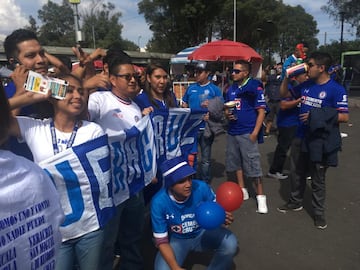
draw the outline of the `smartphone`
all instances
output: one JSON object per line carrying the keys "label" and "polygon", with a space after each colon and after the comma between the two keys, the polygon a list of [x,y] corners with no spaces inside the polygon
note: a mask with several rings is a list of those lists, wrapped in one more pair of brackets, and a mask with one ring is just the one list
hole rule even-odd
{"label": "smartphone", "polygon": [[16,67],[21,64],[17,58],[13,58],[12,60],[11,58],[11,62],[8,67],[8,68],[12,70],[15,70]]}

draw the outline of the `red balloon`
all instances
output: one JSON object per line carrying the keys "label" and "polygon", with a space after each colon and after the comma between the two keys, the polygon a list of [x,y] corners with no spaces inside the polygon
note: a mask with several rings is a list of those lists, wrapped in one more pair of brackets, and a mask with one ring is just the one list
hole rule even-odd
{"label": "red balloon", "polygon": [[228,181],[223,183],[218,187],[218,188],[216,192],[216,200],[226,211],[230,212],[240,208],[241,205],[243,201],[243,193],[241,187],[237,184],[233,182]]}

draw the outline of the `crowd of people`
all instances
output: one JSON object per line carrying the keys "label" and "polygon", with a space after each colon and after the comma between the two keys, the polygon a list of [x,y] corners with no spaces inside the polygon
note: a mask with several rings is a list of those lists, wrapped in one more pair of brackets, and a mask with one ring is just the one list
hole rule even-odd
{"label": "crowd of people", "polygon": [[[180,103],[171,90],[167,68],[157,63],[152,63],[145,69],[136,69],[128,55],[115,46],[88,54],[76,46],[72,50],[81,63],[74,71],[61,60],[45,51],[34,33],[24,29],[17,29],[6,38],[4,45],[10,68],[6,85],[0,89],[1,114],[0,161],[2,168],[12,169],[15,176],[21,170],[18,158],[10,152],[25,157],[34,182],[47,181],[56,185],[56,189],[47,186],[48,194],[60,202],[65,217],[61,223],[59,205],[54,204],[54,211],[58,212],[54,221],[62,236],[53,269],[113,269],[114,265],[120,269],[145,269],[141,246],[144,231],[146,206],[149,202],[154,243],[158,250],[153,269],[182,269],[184,260],[190,251],[210,251],[214,253],[207,269],[229,269],[238,248],[237,238],[227,227],[233,222],[234,216],[228,211],[223,226],[211,231],[201,228],[194,213],[201,202],[217,201],[211,186],[211,149],[216,135],[224,132],[224,122],[227,122],[226,153],[225,167],[227,172],[235,172],[236,179],[231,179],[240,186],[246,201],[250,195],[244,179],[250,179],[254,186],[258,214],[268,214],[268,205],[262,180],[263,176],[258,145],[273,131],[275,118],[278,137],[273,160],[266,176],[283,180],[290,178],[291,188],[287,203],[277,208],[279,212],[300,211],[303,207],[303,198],[307,178],[311,176],[314,225],[321,230],[327,227],[325,212],[325,177],[328,166],[337,166],[337,153],[341,146],[339,123],[349,121],[346,90],[330,77],[331,56],[326,53],[314,52],[309,55],[306,43],[297,44],[293,56],[265,71],[262,79],[252,78],[252,63],[241,60],[234,62],[230,72],[232,83],[225,93],[211,81],[211,63],[199,60],[194,67],[195,82],[188,87]],[[127,175],[136,175],[136,179],[144,179],[145,175],[138,168],[137,160],[120,151],[114,154],[111,150],[123,142],[118,137],[121,132],[129,132],[144,119],[157,120],[156,112],[166,111],[185,107],[203,114],[190,151],[173,155],[157,155],[156,166],[151,182],[131,191],[135,184],[115,168],[120,161],[127,170]],[[53,76],[66,83],[66,95],[62,98],[54,98],[51,92],[40,94],[25,90],[25,83],[30,70],[42,76]],[[102,138],[106,138],[99,160],[88,158],[83,173],[63,172],[64,166],[71,167],[65,154],[73,150],[76,155],[81,145],[98,143]],[[64,183],[57,182],[58,176],[49,169],[42,174],[35,163],[46,169],[57,157],[61,162],[54,167],[62,173]],[[295,74],[287,74],[287,67],[305,63],[306,69]],[[290,147],[291,174],[285,175],[283,168]],[[94,72],[93,59],[103,60],[103,71]],[[87,180],[90,172],[101,175],[96,184]],[[134,141],[127,149],[132,154],[139,143]],[[181,144],[181,138],[156,138],[165,141],[169,139]],[[91,193],[87,203],[77,199]],[[121,193],[121,199],[112,198],[115,191]],[[82,210],[82,216],[77,216],[74,209]],[[148,142],[146,136],[136,139]],[[53,67],[49,75],[49,65]],[[81,224],[73,227],[69,224]]]}

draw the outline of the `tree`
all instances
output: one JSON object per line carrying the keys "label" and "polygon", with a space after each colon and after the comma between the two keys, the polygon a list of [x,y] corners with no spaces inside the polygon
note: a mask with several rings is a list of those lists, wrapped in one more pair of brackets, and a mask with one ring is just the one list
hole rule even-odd
{"label": "tree", "polygon": [[310,51],[312,51],[316,49],[319,43],[318,39],[316,37],[317,33],[319,32],[317,28],[317,24],[312,15],[306,13],[303,7],[299,5],[294,7],[287,5],[285,5],[282,11],[282,15],[280,19],[277,23],[280,34],[279,39],[278,51],[285,57],[293,52],[297,43],[304,42],[308,44]]}
{"label": "tree", "polygon": [[[93,47],[95,36],[95,43],[96,47],[108,48],[110,44],[120,41],[122,50],[137,50],[137,45],[128,40],[123,40],[121,37],[122,25],[118,22],[121,16],[121,12],[116,12],[114,4],[102,0],[98,1],[92,0],[89,8],[85,10],[81,16],[83,23],[82,31],[86,40],[81,42],[81,46]],[[74,21],[74,12],[68,0],[63,0],[62,4],[59,5],[49,0],[38,12],[38,17],[42,24],[38,27],[35,20],[31,15],[29,18],[29,24],[26,28],[31,30],[37,33],[41,44],[51,46],[74,46],[75,42]]]}
{"label": "tree", "polygon": [[[70,46],[74,45],[74,26],[73,11],[68,1],[67,0],[63,0],[62,5],[59,5],[49,0],[47,4],[43,5],[42,9],[38,11],[38,17],[42,23],[38,31],[39,39],[42,45],[65,46]],[[32,22],[30,17],[30,26],[34,22]]]}
{"label": "tree", "polygon": [[[154,34],[148,46],[150,50],[166,51],[175,53],[186,47],[193,46],[213,37],[220,39],[233,39],[233,29],[234,0],[219,1],[183,0],[174,1],[170,0],[144,0],[139,3],[139,13],[142,13]],[[237,41],[243,42],[258,50],[264,55],[276,52],[285,56],[301,41],[306,41],[315,49],[318,43],[315,37],[318,32],[316,23],[311,15],[307,14],[301,6],[293,7],[284,4],[277,0],[244,0],[237,2],[237,19],[236,36]]]}
{"label": "tree", "polygon": [[29,18],[29,26],[26,26],[25,28],[35,33],[39,32],[38,31],[38,29],[35,18],[30,15]]}
{"label": "tree", "polygon": [[133,42],[121,39],[121,34],[123,26],[118,22],[122,15],[121,12],[115,12],[115,5],[109,2],[103,1],[104,0],[98,1],[92,0],[92,1],[88,9],[84,10],[82,13],[83,25],[82,30],[85,34],[85,40],[84,44],[89,47],[93,47],[94,42],[96,47],[108,48],[112,43],[117,42],[121,43],[121,49],[126,50],[136,50],[137,46]]}
{"label": "tree", "polygon": [[193,46],[205,41],[206,38],[211,39],[213,33],[212,29],[215,16],[221,9],[222,1],[218,0],[206,1],[208,0],[158,0],[154,1],[148,0],[142,0],[138,5],[140,14],[144,14],[145,19],[154,33],[154,35],[147,46],[150,51],[164,51],[174,53],[186,47]]}
{"label": "tree", "polygon": [[332,56],[334,63],[340,63],[341,61],[340,56],[341,58],[341,52],[350,51],[358,51],[360,47],[360,41],[358,40],[356,41],[346,41],[343,43],[343,47],[342,48],[340,42],[336,41],[334,41],[330,44],[321,46],[319,47],[319,51],[326,52],[330,54]]}
{"label": "tree", "polygon": [[350,24],[357,29],[356,36],[360,38],[360,4],[359,0],[328,0],[326,6],[322,6],[321,9],[327,13],[337,21],[340,23],[341,21],[341,16],[343,16],[345,22],[349,23]]}

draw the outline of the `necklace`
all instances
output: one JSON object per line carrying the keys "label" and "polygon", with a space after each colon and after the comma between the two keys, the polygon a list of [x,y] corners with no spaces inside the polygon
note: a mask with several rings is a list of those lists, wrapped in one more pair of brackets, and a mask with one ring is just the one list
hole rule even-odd
{"label": "necklace", "polygon": [[131,99],[129,98],[123,98],[117,95],[113,92],[110,92],[121,102],[127,104],[131,104]]}

